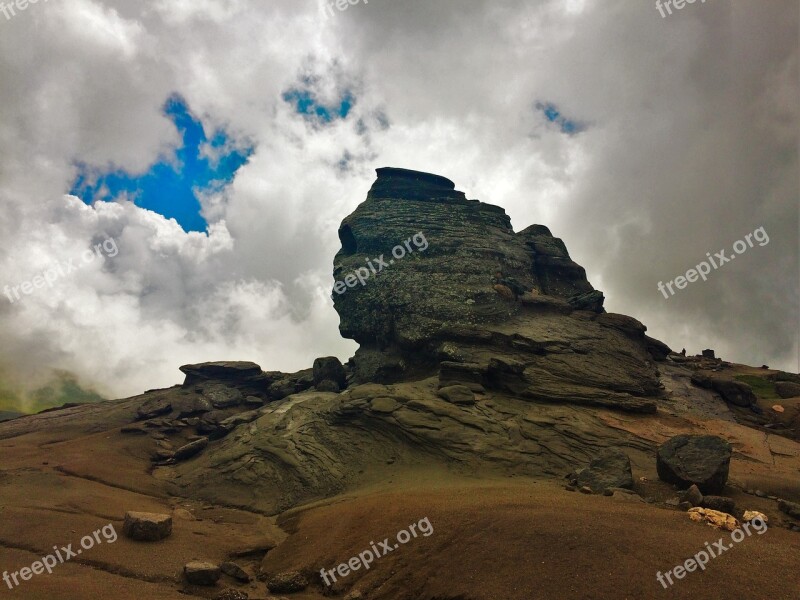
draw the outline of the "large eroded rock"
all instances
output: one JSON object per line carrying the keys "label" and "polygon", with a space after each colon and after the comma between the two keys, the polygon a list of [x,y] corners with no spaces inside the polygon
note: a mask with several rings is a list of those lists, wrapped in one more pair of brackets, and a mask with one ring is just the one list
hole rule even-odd
{"label": "large eroded rock", "polygon": [[577,472],[574,480],[577,487],[587,487],[598,494],[609,488],[624,488],[629,489],[633,488],[633,479],[630,459],[625,452],[615,448],[611,448],[600,453],[597,457],[593,458],[588,467]]}
{"label": "large eroded rock", "polygon": [[335,259],[333,296],[342,335],[362,344],[351,362],[354,383],[401,381],[440,371],[442,386],[464,384],[501,390],[529,400],[596,405],[642,413],[656,412],[652,398],[661,394],[655,360],[664,360],[669,348],[645,335],[646,327],[631,317],[605,314],[602,308],[603,294],[593,289],[584,270],[571,259],[564,243],[542,225],[533,225],[516,234],[503,208],[466,198],[450,180],[434,175],[400,169],[378,169],[378,177],[364,202],[342,222],[339,232],[342,247]]}
{"label": "large eroded rock", "polygon": [[721,493],[727,481],[732,450],[731,445],[720,437],[709,435],[679,435],[670,439],[659,447],[657,453],[657,470],[660,479],[666,482],[686,486],[696,484],[703,494]]}

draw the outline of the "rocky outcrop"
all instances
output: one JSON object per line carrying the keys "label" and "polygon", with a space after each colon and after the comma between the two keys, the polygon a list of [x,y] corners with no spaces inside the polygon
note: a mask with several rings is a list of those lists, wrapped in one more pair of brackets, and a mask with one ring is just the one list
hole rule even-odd
{"label": "rocky outcrop", "polygon": [[711,386],[713,390],[720,394],[725,401],[736,406],[743,407],[749,407],[755,404],[757,399],[750,386],[743,382],[734,380],[718,378],[711,378]]}
{"label": "rocky outcrop", "polygon": [[[367,482],[377,470],[431,464],[471,473],[485,469],[502,474],[560,478],[578,464],[588,464],[580,489],[602,491],[632,484],[629,458],[654,455],[656,434],[649,417],[658,411],[705,410],[716,403],[712,394],[688,385],[689,371],[670,362],[670,349],[646,335],[646,327],[634,318],[602,311],[602,294],[591,288],[582,269],[571,261],[563,243],[540,225],[515,234],[503,209],[466,198],[443,178],[399,170],[382,170],[367,199],[341,226],[342,249],[336,259],[336,280],[350,282],[334,288],[334,303],[341,317],[341,331],[361,343],[355,357],[343,366],[334,356],[317,359],[312,368],[290,374],[264,371],[254,363],[209,363],[182,367],[187,379],[181,387],[147,393],[132,409],[138,422],[119,424],[139,436],[152,435],[153,475],[169,484],[172,494],[273,514],[303,503],[329,497]],[[624,417],[611,411],[638,414]]]}
{"label": "rocky outcrop", "polygon": [[603,294],[591,287],[584,270],[571,259],[563,241],[553,236],[548,228],[536,224],[516,234],[502,208],[466,198],[451,181],[435,175],[389,168],[378,170],[378,177],[364,202],[342,223],[339,232],[342,247],[335,259],[333,303],[340,316],[340,331],[361,344],[350,364],[354,383],[404,381],[438,373],[443,388],[453,384],[500,390],[530,401],[574,403],[607,407],[649,414],[657,410],[653,398],[662,394],[654,361],[663,360],[670,349],[645,335],[646,328],[633,318],[603,312]]}
{"label": "rocky outcrop", "polygon": [[346,380],[347,374],[345,369],[337,357],[323,357],[315,360],[312,368],[313,383],[316,388],[321,391],[332,391],[337,392],[347,386]]}
{"label": "rocky outcrop", "polygon": [[660,479],[668,483],[688,486],[694,483],[704,495],[721,492],[727,481],[732,450],[731,445],[720,437],[709,435],[679,435],[670,439],[659,447],[657,453],[657,471]]}
{"label": "rocky outcrop", "polygon": [[789,381],[777,381],[775,384],[775,392],[783,399],[798,397],[800,397],[800,383],[797,383]]}

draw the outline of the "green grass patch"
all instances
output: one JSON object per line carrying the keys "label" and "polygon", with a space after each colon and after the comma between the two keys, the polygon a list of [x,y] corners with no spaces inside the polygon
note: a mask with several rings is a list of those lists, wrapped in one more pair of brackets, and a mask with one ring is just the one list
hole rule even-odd
{"label": "green grass patch", "polygon": [[779,400],[780,398],[775,390],[775,383],[764,378],[752,375],[736,375],[735,379],[747,384],[752,388],[755,395],[762,400]]}

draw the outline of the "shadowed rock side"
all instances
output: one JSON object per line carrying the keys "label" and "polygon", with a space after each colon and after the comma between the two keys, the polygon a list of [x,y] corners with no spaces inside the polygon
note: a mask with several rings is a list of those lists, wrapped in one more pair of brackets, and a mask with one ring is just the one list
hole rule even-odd
{"label": "shadowed rock side", "polygon": [[670,349],[644,335],[645,327],[633,318],[603,313],[603,293],[593,290],[582,267],[572,261],[563,242],[539,224],[515,234],[503,208],[468,199],[449,180],[433,175],[400,169],[378,169],[378,177],[366,199],[340,226],[341,249],[335,258],[334,277],[342,281],[348,274],[378,270],[353,287],[338,286],[333,295],[342,334],[362,345],[351,362],[355,383],[404,381],[438,373],[442,379],[466,378],[473,384],[500,388],[519,396],[537,400],[594,404],[651,413],[656,405],[643,399],[660,394],[654,359],[664,359]]}

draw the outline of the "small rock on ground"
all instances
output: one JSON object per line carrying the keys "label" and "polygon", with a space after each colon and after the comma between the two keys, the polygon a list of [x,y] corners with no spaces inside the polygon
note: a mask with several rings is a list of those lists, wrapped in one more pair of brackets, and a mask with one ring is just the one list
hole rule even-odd
{"label": "small rock on ground", "polygon": [[291,593],[304,590],[308,585],[308,581],[301,573],[293,571],[278,574],[270,579],[267,585],[270,592],[277,593]]}
{"label": "small rock on ground", "polygon": [[220,568],[216,565],[210,562],[194,561],[185,565],[184,570],[184,574],[186,579],[190,584],[204,586],[214,586],[220,578],[221,574]]}
{"label": "small rock on ground", "polygon": [[169,537],[172,531],[172,519],[171,515],[140,512],[126,512],[123,528],[123,534],[129,538],[138,541],[158,541]]}

